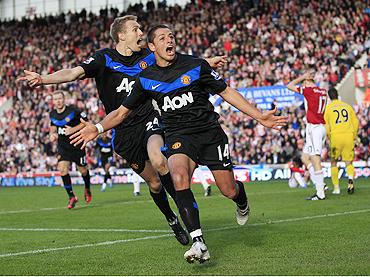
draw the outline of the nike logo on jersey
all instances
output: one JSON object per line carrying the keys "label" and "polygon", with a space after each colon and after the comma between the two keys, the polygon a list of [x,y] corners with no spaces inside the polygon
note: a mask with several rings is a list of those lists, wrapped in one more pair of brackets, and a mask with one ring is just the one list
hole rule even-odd
{"label": "nike logo on jersey", "polygon": [[230,165],[232,163],[223,163],[223,166],[226,167]]}
{"label": "nike logo on jersey", "polygon": [[154,90],[160,86],[162,84],[160,84],[153,86],[152,84],[152,88],[151,86],[152,90]]}
{"label": "nike logo on jersey", "polygon": [[207,249],[204,249],[200,248],[201,253],[203,254],[207,252]]}
{"label": "nike logo on jersey", "polygon": [[117,66],[114,66],[113,69],[117,69],[123,66],[121,65]]}

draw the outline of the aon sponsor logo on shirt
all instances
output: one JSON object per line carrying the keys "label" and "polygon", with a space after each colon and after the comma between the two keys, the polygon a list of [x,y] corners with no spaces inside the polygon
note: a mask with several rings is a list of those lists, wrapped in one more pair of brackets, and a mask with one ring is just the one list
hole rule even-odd
{"label": "aon sponsor logo on shirt", "polygon": [[170,96],[168,96],[164,97],[162,109],[165,113],[169,109],[174,110],[179,109],[190,104],[194,102],[193,96],[191,92],[187,92],[189,93],[185,93],[180,96],[176,96],[171,99]]}

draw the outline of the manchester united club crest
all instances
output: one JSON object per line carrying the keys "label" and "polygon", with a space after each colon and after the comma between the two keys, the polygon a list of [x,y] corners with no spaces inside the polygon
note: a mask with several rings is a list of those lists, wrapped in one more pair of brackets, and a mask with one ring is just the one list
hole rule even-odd
{"label": "manchester united club crest", "polygon": [[190,76],[186,75],[183,75],[181,78],[181,82],[186,85],[189,85],[191,81],[191,80]]}
{"label": "manchester united club crest", "polygon": [[148,66],[147,62],[143,61],[142,60],[139,64],[140,68],[143,69],[147,68]]}

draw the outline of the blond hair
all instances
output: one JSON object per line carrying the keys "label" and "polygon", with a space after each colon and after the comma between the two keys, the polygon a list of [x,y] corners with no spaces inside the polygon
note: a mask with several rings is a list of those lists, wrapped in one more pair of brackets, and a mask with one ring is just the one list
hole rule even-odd
{"label": "blond hair", "polygon": [[110,35],[114,42],[118,43],[119,41],[118,33],[119,33],[124,31],[125,23],[130,20],[137,21],[137,16],[131,15],[124,15],[126,16],[115,18],[114,20],[110,27]]}

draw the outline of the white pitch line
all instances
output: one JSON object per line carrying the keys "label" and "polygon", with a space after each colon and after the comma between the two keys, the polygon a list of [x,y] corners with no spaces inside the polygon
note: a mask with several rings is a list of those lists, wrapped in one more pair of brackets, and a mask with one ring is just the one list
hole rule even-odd
{"label": "white pitch line", "polygon": [[165,235],[152,236],[148,236],[139,238],[129,239],[122,240],[108,241],[97,243],[86,244],[70,246],[63,247],[57,248],[50,248],[34,250],[21,252],[14,253],[0,254],[0,258],[10,257],[17,256],[21,256],[31,254],[35,254],[51,252],[66,250],[82,248],[86,248],[100,246],[112,245],[117,244],[126,243],[130,242],[147,240],[152,239],[156,239],[170,236],[173,234],[163,234]]}
{"label": "white pitch line", "polygon": [[[29,251],[12,253],[0,254],[0,258],[26,255],[31,254],[35,254],[42,253],[59,251],[72,249],[93,247],[110,245],[138,241],[161,238],[165,237],[172,236],[172,234],[162,234],[164,235],[153,236],[149,236],[138,238],[122,240],[108,241],[104,242],[87,244],[70,246],[57,248],[50,248],[34,250]],[[319,215],[296,218],[285,219],[259,223],[249,224],[245,227],[254,226],[261,226],[265,225],[282,223],[309,220],[320,218],[325,218],[352,214],[356,214],[370,212],[370,209],[366,209],[362,210],[359,210],[328,214]],[[215,228],[206,230],[207,232],[229,230],[231,229],[244,228],[239,226],[224,226],[226,227]]]}
{"label": "white pitch line", "polygon": [[[47,208],[33,209],[28,209],[4,211],[0,211],[0,215],[15,214],[24,213],[28,213],[44,211],[64,210],[68,210],[67,209],[66,207],[45,207]],[[115,204],[110,203],[106,203],[102,202],[102,203],[90,205],[95,207],[99,206],[120,205],[135,204],[146,203],[150,203],[153,201],[151,200],[135,200],[131,201],[125,201],[114,203]],[[296,191],[289,191],[267,192],[262,192],[248,193],[248,195],[255,195],[282,194],[287,193],[298,192],[298,190]],[[201,199],[204,200],[210,200],[215,199],[222,198],[225,196],[219,195],[216,196],[208,197]],[[77,210],[80,207],[86,207],[84,206],[77,206]]]}
{"label": "white pitch line", "polygon": [[143,230],[123,229],[86,229],[70,228],[5,228],[7,227],[1,228],[0,226],[0,231],[20,231],[41,232],[92,232],[113,232],[134,233],[169,233],[172,231],[168,230]]}

